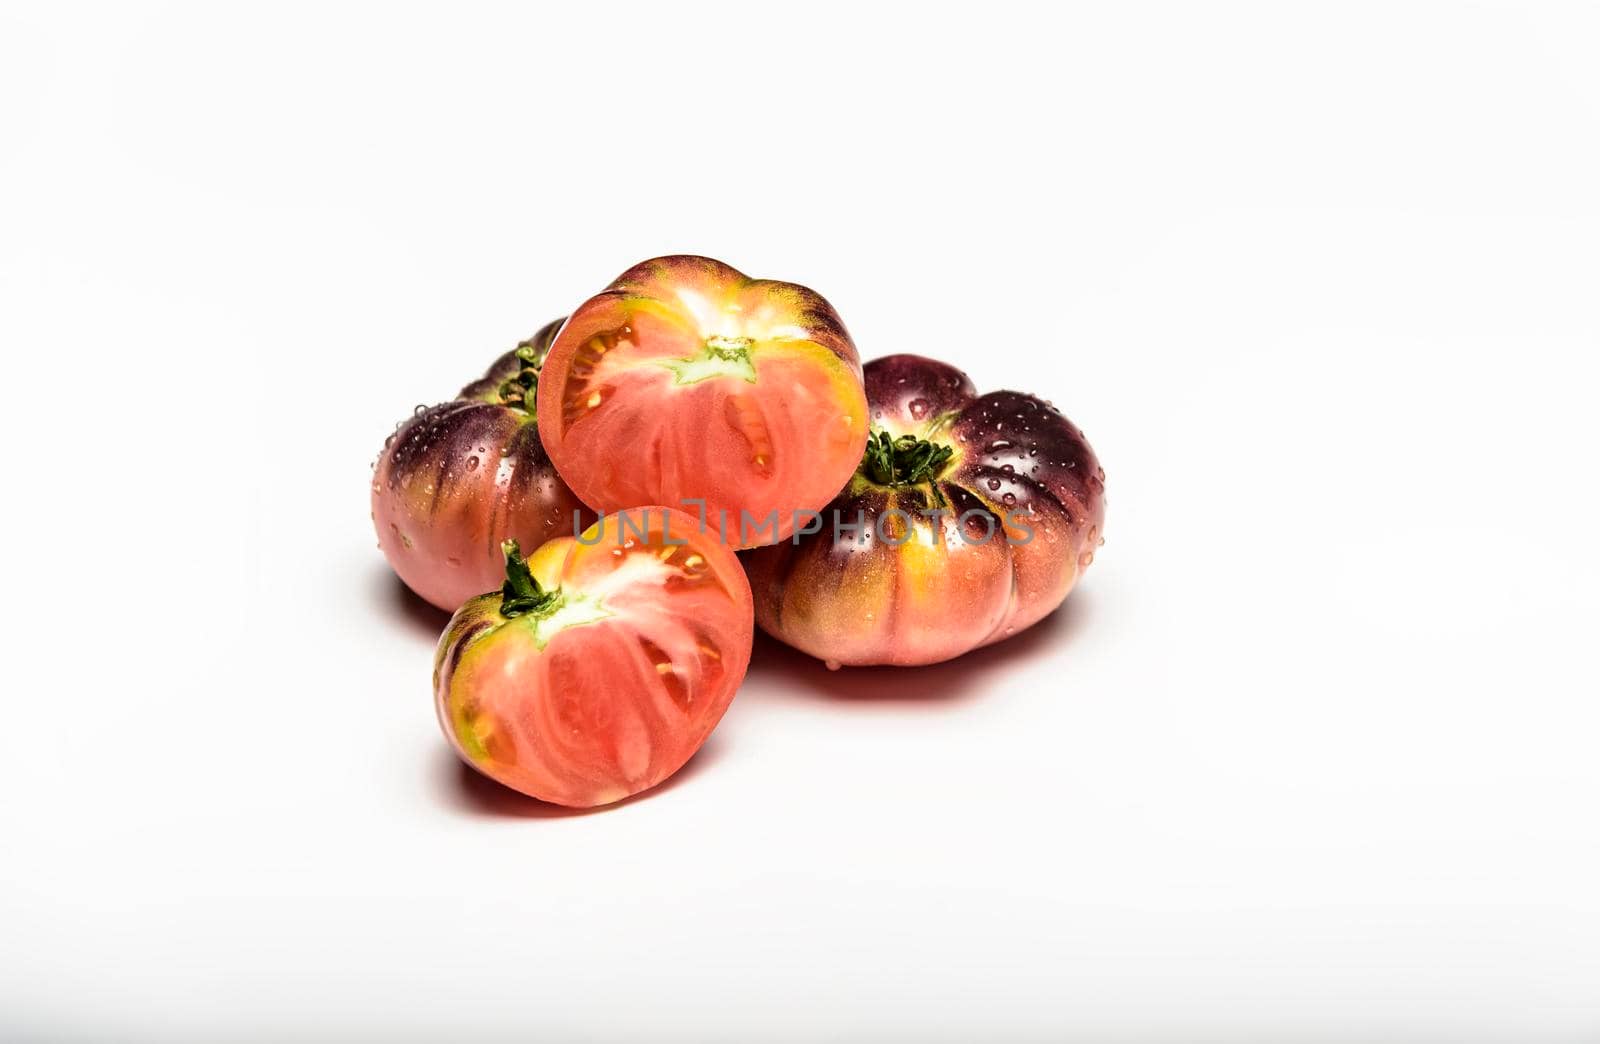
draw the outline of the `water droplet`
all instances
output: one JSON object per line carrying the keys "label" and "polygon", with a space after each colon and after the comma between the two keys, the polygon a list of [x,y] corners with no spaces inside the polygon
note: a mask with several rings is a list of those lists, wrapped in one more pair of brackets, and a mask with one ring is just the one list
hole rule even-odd
{"label": "water droplet", "polygon": [[1002,471],[1008,474],[1014,473],[1014,466],[1009,463],[1002,465]]}
{"label": "water droplet", "polygon": [[473,471],[479,467],[480,459],[476,454],[468,457],[465,463],[466,470]]}
{"label": "water droplet", "polygon": [[925,417],[930,408],[930,404],[926,399],[918,398],[911,400],[908,404],[908,409],[913,419],[921,420]]}
{"label": "water droplet", "polygon": [[842,666],[839,660],[827,659],[824,664],[829,671],[838,671]]}
{"label": "water droplet", "polygon": [[987,482],[988,488],[992,491],[998,491],[1001,486],[1001,481],[997,478],[990,478]]}
{"label": "water droplet", "polygon": [[1080,570],[1085,569],[1092,564],[1094,557],[1094,551],[1086,550],[1079,555],[1078,563]]}
{"label": "water droplet", "polygon": [[1014,506],[1016,502],[1016,497],[1014,493],[1008,491],[1002,495],[1002,502],[1007,506]]}
{"label": "water droplet", "polygon": [[420,416],[426,411],[427,407],[420,404],[415,407],[413,416]]}

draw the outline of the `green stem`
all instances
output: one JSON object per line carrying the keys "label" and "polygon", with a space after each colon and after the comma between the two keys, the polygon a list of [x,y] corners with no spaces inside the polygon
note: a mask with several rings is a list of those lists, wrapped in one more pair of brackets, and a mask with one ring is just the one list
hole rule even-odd
{"label": "green stem", "polygon": [[501,384],[498,392],[501,404],[520,407],[530,412],[535,409],[538,378],[543,359],[548,350],[548,343],[541,348],[536,342],[528,341],[519,344],[515,351],[515,356],[522,363],[518,373]]}
{"label": "green stem", "polygon": [[509,619],[545,608],[559,596],[557,591],[544,591],[532,574],[516,540],[503,541],[502,550],[506,558],[506,579],[502,589],[501,615]]}
{"label": "green stem", "polygon": [[907,486],[929,481],[938,477],[955,453],[949,445],[940,445],[909,434],[894,438],[884,431],[879,431],[868,440],[860,470],[875,483],[888,486]]}

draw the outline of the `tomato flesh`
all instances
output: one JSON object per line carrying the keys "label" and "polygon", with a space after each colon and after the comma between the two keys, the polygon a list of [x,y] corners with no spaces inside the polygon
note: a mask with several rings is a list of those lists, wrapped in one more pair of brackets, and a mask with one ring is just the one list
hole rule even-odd
{"label": "tomato flesh", "polygon": [[463,760],[493,779],[536,798],[577,808],[608,804],[657,785],[677,771],[704,742],[727,708],[748,667],[753,629],[750,589],[735,554],[691,515],[668,508],[650,506],[611,514],[581,535],[550,541],[529,559],[529,568],[552,600],[538,610],[507,618],[500,592],[472,599],[455,614],[441,641],[435,667],[436,703],[444,733]]}

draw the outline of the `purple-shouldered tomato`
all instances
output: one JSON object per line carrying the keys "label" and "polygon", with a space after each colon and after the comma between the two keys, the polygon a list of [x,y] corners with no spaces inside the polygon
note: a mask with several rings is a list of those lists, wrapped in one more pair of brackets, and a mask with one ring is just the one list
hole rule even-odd
{"label": "purple-shouldered tomato", "polygon": [[865,383],[875,429],[859,466],[839,496],[788,540],[744,553],[759,625],[777,638],[832,665],[920,665],[946,660],[1028,628],[1060,605],[1103,543],[1105,474],[1082,432],[1048,402],[1007,390],[979,396],[964,372],[932,359],[903,353],[867,363]]}
{"label": "purple-shouldered tomato", "polygon": [[456,399],[418,412],[397,428],[377,460],[371,488],[371,510],[381,549],[396,574],[418,595],[447,612],[500,583],[503,575],[502,541],[514,539],[530,552],[551,538],[580,531],[595,518],[560,478],[540,441],[535,412],[539,371],[563,320],[555,320],[499,358],[481,378],[467,385]]}

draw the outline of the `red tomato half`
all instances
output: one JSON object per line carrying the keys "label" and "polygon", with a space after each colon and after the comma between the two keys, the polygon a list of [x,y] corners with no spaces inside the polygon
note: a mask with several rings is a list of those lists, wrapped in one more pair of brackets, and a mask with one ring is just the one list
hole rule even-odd
{"label": "red tomato half", "polygon": [[773,542],[794,532],[797,513],[821,507],[846,483],[860,458],[867,435],[867,410],[858,355],[835,310],[819,294],[795,284],[751,279],[722,263],[703,257],[673,255],[634,266],[575,312],[556,338],[541,373],[538,406],[541,439],[562,476],[582,501],[601,511],[657,503],[699,511],[688,502],[702,499],[714,527],[723,518],[729,542],[743,547]]}
{"label": "red tomato half", "polygon": [[677,771],[706,740],[735,694],[748,666],[754,630],[750,589],[735,554],[691,515],[651,506],[611,514],[579,536],[550,540],[524,564],[513,546],[508,549],[505,587],[467,602],[454,614],[437,650],[434,678],[438,715],[446,737],[463,760],[489,777],[535,798],[578,808],[607,804],[657,785]]}
{"label": "red tomato half", "polygon": [[864,371],[876,432],[858,471],[837,498],[793,540],[745,553],[761,628],[789,644],[836,665],[928,665],[1005,638],[1035,623],[1060,605],[1094,557],[1104,525],[1104,472],[1082,432],[1047,401],[1009,390],[980,396],[964,373],[943,363],[911,354],[869,361]]}
{"label": "red tomato half", "polygon": [[540,442],[530,400],[535,393],[540,366],[561,322],[557,319],[496,361],[483,377],[463,388],[457,399],[420,411],[395,430],[378,458],[371,486],[371,510],[381,549],[397,575],[421,597],[448,612],[500,582],[504,569],[501,542],[514,538],[529,553],[550,538],[581,531],[594,517],[562,482]]}

